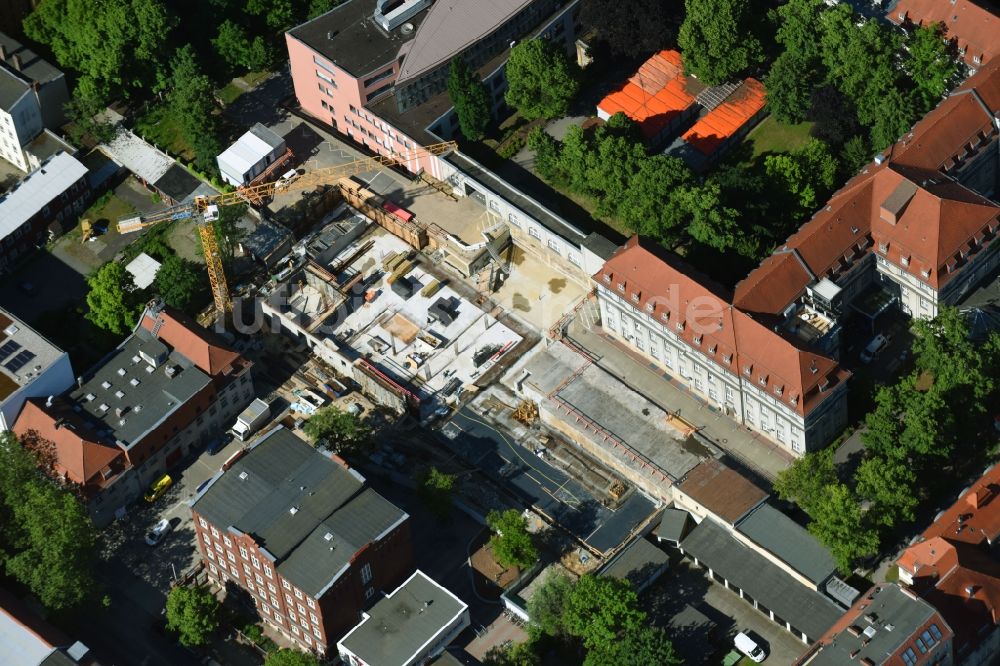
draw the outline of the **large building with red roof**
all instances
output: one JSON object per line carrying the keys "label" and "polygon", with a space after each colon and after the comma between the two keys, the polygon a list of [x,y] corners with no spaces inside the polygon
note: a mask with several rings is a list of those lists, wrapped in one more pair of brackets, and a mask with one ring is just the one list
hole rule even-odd
{"label": "large building with red roof", "polygon": [[898,561],[900,580],[911,586],[923,598],[937,609],[955,630],[954,646],[956,661],[965,664],[989,663],[989,659],[1000,650],[1000,562],[997,558],[997,544],[1000,537],[1000,466],[992,466],[946,510],[903,552]]}
{"label": "large building with red roof", "polygon": [[953,41],[960,55],[969,67],[976,69],[991,62],[1000,52],[1000,17],[983,2],[968,0],[901,0],[885,15],[889,20],[901,26],[942,24],[946,37]]}
{"label": "large building with red roof", "polygon": [[254,397],[250,361],[225,346],[216,336],[178,312],[154,302],[147,307],[133,333],[99,365],[80,378],[76,387],[61,395],[27,400],[12,429],[20,437],[51,443],[54,456],[52,474],[76,490],[87,503],[96,525],[108,523],[162,474],[226,427]]}

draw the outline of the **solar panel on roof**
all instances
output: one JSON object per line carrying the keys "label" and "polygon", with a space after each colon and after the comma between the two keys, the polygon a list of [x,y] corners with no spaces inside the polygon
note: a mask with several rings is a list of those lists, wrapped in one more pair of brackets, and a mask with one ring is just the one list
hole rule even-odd
{"label": "solar panel on roof", "polygon": [[20,352],[4,365],[10,372],[15,373],[35,358],[35,353],[26,350]]}
{"label": "solar panel on roof", "polygon": [[8,341],[0,347],[0,362],[2,362],[12,355],[16,351],[21,348],[18,342],[12,341]]}

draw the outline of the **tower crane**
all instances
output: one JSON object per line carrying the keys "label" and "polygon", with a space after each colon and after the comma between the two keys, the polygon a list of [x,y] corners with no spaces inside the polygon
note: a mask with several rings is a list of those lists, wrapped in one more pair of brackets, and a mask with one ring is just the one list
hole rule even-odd
{"label": "tower crane", "polygon": [[269,198],[275,193],[308,189],[317,186],[331,184],[342,178],[388,166],[395,166],[426,156],[438,156],[456,148],[456,143],[449,141],[411,150],[399,155],[380,155],[365,157],[343,164],[311,171],[290,182],[277,181],[241,187],[233,191],[207,196],[195,197],[192,201],[149,214],[122,219],[117,226],[119,233],[129,233],[138,231],[166,221],[195,218],[197,231],[200,238],[216,311],[219,316],[225,317],[231,309],[227,281],[218,244],[212,223],[219,218],[220,207]]}

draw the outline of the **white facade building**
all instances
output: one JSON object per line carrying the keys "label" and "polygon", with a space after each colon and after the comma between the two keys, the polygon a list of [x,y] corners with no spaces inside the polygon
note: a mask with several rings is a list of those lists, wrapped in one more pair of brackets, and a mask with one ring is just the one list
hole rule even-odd
{"label": "white facade building", "polygon": [[73,386],[74,378],[69,356],[27,325],[5,310],[0,309],[0,432],[11,428],[26,400],[30,398],[41,398],[60,394]]}

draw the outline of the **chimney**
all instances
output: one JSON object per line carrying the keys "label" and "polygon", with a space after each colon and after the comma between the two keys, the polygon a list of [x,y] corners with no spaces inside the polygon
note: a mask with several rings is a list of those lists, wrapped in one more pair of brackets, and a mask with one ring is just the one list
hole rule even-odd
{"label": "chimney", "polygon": [[13,67],[18,71],[21,71],[22,67],[22,62],[21,58],[19,54],[14,54],[11,59]]}

